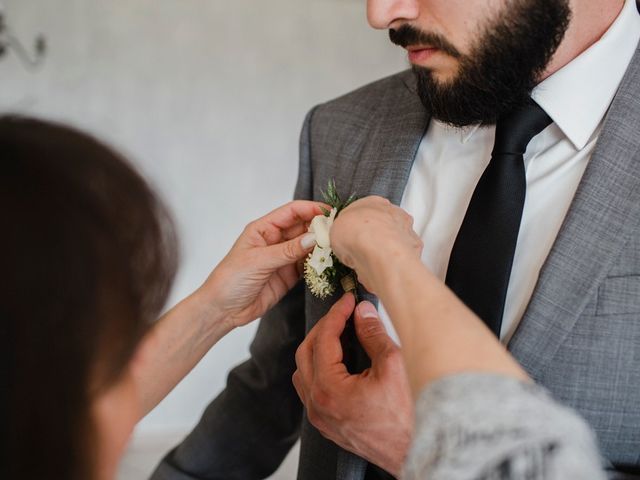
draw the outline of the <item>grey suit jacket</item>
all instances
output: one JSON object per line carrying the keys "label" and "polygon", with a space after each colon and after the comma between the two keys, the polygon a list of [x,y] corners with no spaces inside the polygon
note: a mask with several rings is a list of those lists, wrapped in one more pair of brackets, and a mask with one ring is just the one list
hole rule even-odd
{"label": "grey suit jacket", "polygon": [[[596,431],[606,466],[638,473],[640,466],[640,54],[638,49],[606,118],[600,138],[560,232],[541,273],[527,311],[508,348],[537,382],[549,389],[562,402],[576,409]],[[306,333],[328,309],[335,299],[321,301],[311,296],[299,285],[262,319],[251,349],[251,358],[230,373],[226,390],[210,404],[192,433],[162,461],[153,479],[254,479],[266,477],[275,470],[300,435],[301,439],[299,478],[305,480],[362,480],[367,463],[323,438],[304,418],[303,410],[290,381],[295,368],[294,352]],[[300,169],[295,198],[319,199],[329,179],[335,179],[342,195],[354,192],[361,196],[377,193],[399,204],[418,147],[430,121],[416,94],[412,72],[405,72],[376,82],[312,110],[306,118],[301,138]]]}

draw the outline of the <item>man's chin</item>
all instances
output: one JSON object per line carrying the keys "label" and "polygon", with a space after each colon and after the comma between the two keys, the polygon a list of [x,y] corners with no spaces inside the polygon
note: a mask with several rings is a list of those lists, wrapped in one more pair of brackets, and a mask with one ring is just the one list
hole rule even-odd
{"label": "man's chin", "polygon": [[410,62],[412,68],[416,71],[420,71],[430,75],[433,81],[442,86],[453,83],[459,72],[459,63],[445,55],[441,55],[439,59],[431,59],[423,61],[414,61]]}
{"label": "man's chin", "polygon": [[417,78],[420,77],[429,77],[429,83],[439,89],[447,88],[454,84],[458,75],[458,66],[445,66],[447,67],[440,66],[436,67],[417,64],[412,64],[411,66]]}
{"label": "man's chin", "polygon": [[528,99],[528,92],[520,91],[516,89],[506,90],[502,92],[492,92],[490,86],[479,89],[477,84],[464,80],[459,74],[443,76],[432,70],[414,66],[413,70],[417,83],[417,92],[423,105],[432,118],[446,124],[456,127],[466,127],[472,125],[493,125],[501,115],[523,103]]}

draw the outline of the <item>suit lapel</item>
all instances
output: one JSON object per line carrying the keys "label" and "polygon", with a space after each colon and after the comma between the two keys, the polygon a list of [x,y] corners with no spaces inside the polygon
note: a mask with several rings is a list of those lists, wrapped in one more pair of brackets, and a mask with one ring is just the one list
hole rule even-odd
{"label": "suit lapel", "polygon": [[[385,97],[380,100],[378,113],[371,118],[372,124],[367,130],[367,135],[363,137],[362,147],[355,167],[352,171],[351,191],[359,197],[378,195],[386,198],[396,205],[400,205],[418,149],[428,127],[430,119],[416,92],[416,81],[413,72],[407,71],[399,76],[399,80],[402,84],[397,90],[389,91]],[[367,300],[378,306],[378,299],[359,285],[358,290],[358,300]],[[355,370],[362,370],[369,367],[364,354],[358,357],[365,357],[365,361],[357,361],[358,365],[354,365]]]}
{"label": "suit lapel", "polygon": [[[371,118],[372,123],[365,138],[352,176],[351,191],[361,197],[369,195],[379,195],[388,199],[393,203],[399,205],[419,146],[428,126],[429,119],[415,91],[415,81],[412,73],[408,72],[401,77],[403,84],[400,92],[388,92],[386,98],[381,99],[378,114]],[[352,453],[340,448],[337,454],[336,478],[342,480],[360,480],[364,478],[367,467],[367,461]],[[355,361],[352,370],[361,371],[369,366],[369,360],[355,338],[355,332],[351,324],[348,334],[350,338],[347,343],[351,344],[356,351],[351,353]],[[358,290],[359,300],[368,300],[377,305],[378,299],[364,290],[360,284]]]}
{"label": "suit lapel", "polygon": [[[352,193],[360,197],[371,195],[377,195],[387,198],[396,205],[400,204],[418,148],[428,128],[429,118],[417,95],[414,75],[410,70],[398,75],[399,86],[389,90],[378,102],[378,109],[370,117],[367,125],[352,136],[352,143],[338,154],[342,157],[338,163],[336,181],[341,195],[345,197]],[[323,302],[310,299],[319,308],[315,309],[314,324],[327,310],[320,307],[332,304],[337,297]],[[360,300],[368,300],[377,305],[377,298],[367,292],[360,286],[358,290]],[[321,191],[325,185],[323,177],[321,183],[314,185],[314,198],[321,198]]]}
{"label": "suit lapel", "polygon": [[606,276],[627,240],[640,223],[640,124],[640,99],[638,86],[640,81],[640,50],[638,48],[608,113],[595,149],[555,243],[541,271],[537,285],[524,317],[508,348],[532,375],[539,378],[576,322],[587,303]]}
{"label": "suit lapel", "polygon": [[418,148],[428,126],[429,118],[415,90],[415,80],[412,72],[407,72],[398,79],[403,83],[400,91],[390,92],[380,101],[379,112],[372,119],[372,124],[367,133],[367,139],[359,156],[352,183],[352,191],[360,196],[371,195],[381,195],[396,204],[400,204]]}

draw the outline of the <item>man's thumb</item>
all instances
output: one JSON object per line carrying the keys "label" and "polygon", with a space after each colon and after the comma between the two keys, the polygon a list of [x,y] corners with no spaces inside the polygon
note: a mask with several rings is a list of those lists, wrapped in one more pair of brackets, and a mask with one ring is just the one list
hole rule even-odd
{"label": "man's thumb", "polygon": [[280,243],[272,245],[266,248],[267,262],[270,268],[279,268],[296,262],[304,258],[309,254],[311,247],[315,245],[315,236],[311,233],[306,233],[290,240]]}
{"label": "man's thumb", "polygon": [[385,328],[374,305],[367,301],[363,301],[356,307],[354,315],[356,333],[361,344],[373,362],[375,358],[388,349],[390,345],[395,345],[387,333]]}

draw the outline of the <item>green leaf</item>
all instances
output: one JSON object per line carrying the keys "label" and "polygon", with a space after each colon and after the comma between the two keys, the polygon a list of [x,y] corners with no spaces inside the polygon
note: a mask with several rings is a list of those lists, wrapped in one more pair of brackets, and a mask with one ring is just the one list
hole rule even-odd
{"label": "green leaf", "polygon": [[352,193],[343,205],[342,208],[345,208],[354,202],[358,199],[354,192]]}
{"label": "green leaf", "polygon": [[[325,202],[333,208],[336,208],[338,212],[345,208],[356,200],[357,200],[357,196],[353,193],[351,194],[345,202],[343,202],[337,190],[336,184],[334,179],[330,179],[328,183],[326,191],[320,190]],[[327,215],[326,211],[324,215]]]}

